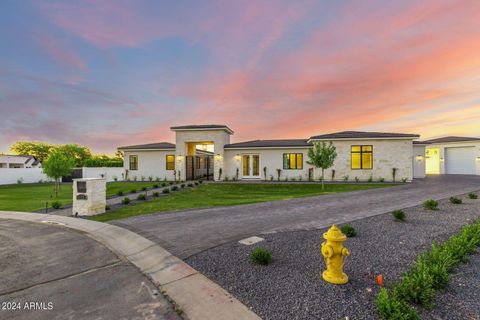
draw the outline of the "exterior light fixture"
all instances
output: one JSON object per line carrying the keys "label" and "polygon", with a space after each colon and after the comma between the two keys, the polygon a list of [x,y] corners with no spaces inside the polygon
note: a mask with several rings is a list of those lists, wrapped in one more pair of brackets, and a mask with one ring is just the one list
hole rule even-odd
{"label": "exterior light fixture", "polygon": [[480,157],[476,157],[476,161],[480,162]]}
{"label": "exterior light fixture", "polygon": [[444,158],[440,158],[440,162],[444,162]]}
{"label": "exterior light fixture", "polygon": [[183,156],[181,155],[177,155],[176,159],[177,157],[177,161],[178,159],[179,161],[183,160]]}
{"label": "exterior light fixture", "polygon": [[241,157],[240,158],[240,154],[236,154],[235,157],[235,159],[237,162],[240,161]]}
{"label": "exterior light fixture", "polygon": [[424,157],[421,155],[417,155],[416,158],[417,161],[422,161]]}

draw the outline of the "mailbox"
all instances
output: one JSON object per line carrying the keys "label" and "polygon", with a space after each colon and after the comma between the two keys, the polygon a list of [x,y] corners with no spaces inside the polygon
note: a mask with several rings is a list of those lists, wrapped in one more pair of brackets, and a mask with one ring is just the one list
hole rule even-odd
{"label": "mailbox", "polygon": [[106,200],[106,179],[100,178],[84,178],[82,179],[73,179],[73,204],[72,213],[76,216],[87,216],[99,214],[105,212]]}

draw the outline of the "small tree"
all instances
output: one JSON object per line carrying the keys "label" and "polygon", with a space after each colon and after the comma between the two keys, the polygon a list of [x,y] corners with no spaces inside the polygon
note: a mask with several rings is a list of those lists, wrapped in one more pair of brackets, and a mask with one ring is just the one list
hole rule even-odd
{"label": "small tree", "polygon": [[324,190],[324,173],[325,169],[332,167],[337,156],[336,149],[332,142],[328,144],[323,141],[320,143],[315,143],[313,147],[308,150],[308,156],[309,160],[306,162],[309,164],[322,169],[322,190]]}
{"label": "small tree", "polygon": [[60,181],[61,177],[70,175],[75,165],[75,160],[72,158],[70,158],[61,151],[56,150],[51,153],[47,159],[42,163],[44,173],[49,177],[55,179],[55,193],[57,197],[60,189]]}

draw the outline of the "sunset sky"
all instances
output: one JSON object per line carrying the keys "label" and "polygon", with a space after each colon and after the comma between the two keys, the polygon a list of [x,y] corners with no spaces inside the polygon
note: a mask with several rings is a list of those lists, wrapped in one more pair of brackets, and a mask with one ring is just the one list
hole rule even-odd
{"label": "sunset sky", "polygon": [[87,145],[97,152],[113,153],[118,146],[132,144],[175,140],[168,127],[175,125],[216,123],[229,125],[234,131],[233,142],[253,139],[304,138],[317,134],[346,130],[362,130],[419,133],[423,139],[448,135],[480,136],[480,0],[359,1],[237,0],[160,1],[26,1],[2,0],[0,7],[0,151],[7,151],[10,144],[18,140],[40,140],[55,143],[78,143]]}

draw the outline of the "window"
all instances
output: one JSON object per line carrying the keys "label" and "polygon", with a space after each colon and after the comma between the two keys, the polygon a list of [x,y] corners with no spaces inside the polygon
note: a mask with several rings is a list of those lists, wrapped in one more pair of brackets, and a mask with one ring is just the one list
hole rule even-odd
{"label": "window", "polygon": [[373,146],[369,145],[355,145],[351,147],[351,169],[373,169]]}
{"label": "window", "polygon": [[138,156],[136,155],[130,155],[129,158],[129,166],[130,170],[138,170]]}
{"label": "window", "polygon": [[283,168],[286,169],[303,169],[303,154],[301,153],[290,153],[288,154],[283,154]]}
{"label": "window", "polygon": [[175,156],[173,155],[166,155],[166,170],[175,170]]}

